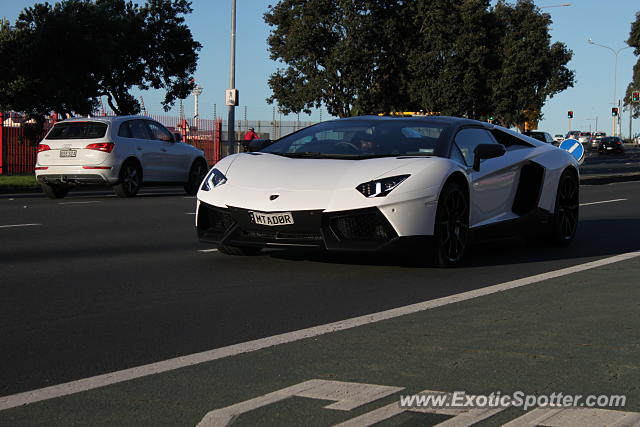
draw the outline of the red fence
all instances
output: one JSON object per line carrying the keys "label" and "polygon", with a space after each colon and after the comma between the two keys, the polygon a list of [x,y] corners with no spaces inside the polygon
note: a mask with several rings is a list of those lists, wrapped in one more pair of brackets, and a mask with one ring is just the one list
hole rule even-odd
{"label": "red fence", "polygon": [[[33,173],[36,160],[37,145],[54,123],[53,119],[45,124],[43,132],[35,134],[32,124],[25,120],[24,116],[16,113],[0,113],[0,174],[24,174]],[[220,120],[193,119],[187,120],[181,120],[176,117],[150,116],[155,120],[163,124],[172,131],[181,133],[183,141],[203,150],[208,164],[212,165],[221,159],[221,146],[222,124]]]}

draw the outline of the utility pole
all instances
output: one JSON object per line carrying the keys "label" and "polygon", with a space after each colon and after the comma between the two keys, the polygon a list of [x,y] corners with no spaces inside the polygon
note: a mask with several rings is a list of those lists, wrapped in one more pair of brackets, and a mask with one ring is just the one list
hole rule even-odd
{"label": "utility pole", "polygon": [[235,53],[236,45],[235,41],[236,35],[236,0],[232,0],[231,27],[230,63],[230,73],[229,88],[226,92],[226,104],[228,107],[228,120],[227,124],[228,130],[228,154],[235,154],[235,108],[238,104],[238,92],[235,86]]}

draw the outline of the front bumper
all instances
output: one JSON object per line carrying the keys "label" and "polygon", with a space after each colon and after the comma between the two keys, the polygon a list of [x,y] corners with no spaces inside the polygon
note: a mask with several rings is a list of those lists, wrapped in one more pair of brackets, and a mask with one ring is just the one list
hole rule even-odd
{"label": "front bumper", "polygon": [[292,211],[294,224],[271,226],[254,224],[252,210],[231,207],[221,208],[200,201],[197,216],[197,231],[200,241],[221,245],[271,247],[313,247],[336,251],[378,251],[391,250],[406,243],[408,239],[401,239],[378,207],[326,213],[321,210]]}

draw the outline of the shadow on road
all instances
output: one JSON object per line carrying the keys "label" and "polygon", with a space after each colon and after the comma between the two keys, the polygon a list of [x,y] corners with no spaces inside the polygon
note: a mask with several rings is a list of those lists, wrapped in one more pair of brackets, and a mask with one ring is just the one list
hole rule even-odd
{"label": "shadow on road", "polygon": [[[527,244],[524,239],[514,238],[488,243],[473,244],[463,268],[480,267],[544,262],[549,261],[611,256],[640,249],[640,219],[600,219],[598,220],[581,220],[577,236],[569,247],[544,246]],[[284,250],[266,252],[262,255],[289,260],[303,260],[328,263],[381,266],[390,266],[419,267],[416,262],[405,255],[393,254],[333,253],[316,250]]]}

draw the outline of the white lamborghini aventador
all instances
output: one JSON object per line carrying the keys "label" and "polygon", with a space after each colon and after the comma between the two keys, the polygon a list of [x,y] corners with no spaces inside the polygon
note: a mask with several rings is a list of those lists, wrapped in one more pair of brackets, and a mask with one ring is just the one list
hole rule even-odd
{"label": "white lamborghini aventador", "polygon": [[323,122],[271,142],[252,144],[256,151],[228,156],[214,166],[204,180],[198,195],[196,225],[200,241],[216,243],[222,253],[252,255],[267,247],[317,247],[332,251],[376,251],[408,247],[440,266],[457,265],[462,261],[472,239],[487,240],[516,234],[566,245],[574,238],[578,222],[579,164],[569,152],[501,127],[478,121],[449,117],[389,117],[365,116]]}

